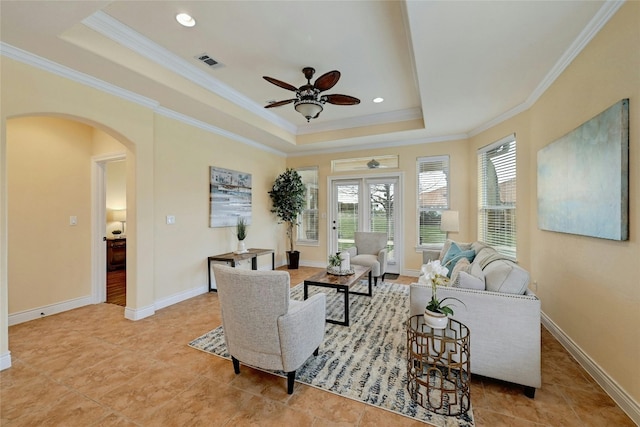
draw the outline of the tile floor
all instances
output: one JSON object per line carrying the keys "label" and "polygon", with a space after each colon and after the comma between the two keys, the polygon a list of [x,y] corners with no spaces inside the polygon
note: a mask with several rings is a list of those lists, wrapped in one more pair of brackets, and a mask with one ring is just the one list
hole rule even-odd
{"label": "tile floor", "polygon": [[[244,367],[240,376],[235,376],[230,362],[190,348],[186,343],[221,324],[217,295],[211,292],[158,311],[153,317],[134,322],[124,319],[122,307],[110,304],[93,305],[10,327],[9,340],[13,366],[0,373],[0,426],[245,426],[425,426],[413,420],[297,383],[293,396],[286,395],[286,380]],[[520,387],[477,376],[472,379],[472,404],[477,426],[631,426],[635,425],[570,356],[548,332],[543,329],[542,348],[543,385],[533,400],[525,398]],[[303,268],[291,271],[292,283],[298,283],[319,269]],[[409,284],[414,278],[400,276],[395,282]]]}

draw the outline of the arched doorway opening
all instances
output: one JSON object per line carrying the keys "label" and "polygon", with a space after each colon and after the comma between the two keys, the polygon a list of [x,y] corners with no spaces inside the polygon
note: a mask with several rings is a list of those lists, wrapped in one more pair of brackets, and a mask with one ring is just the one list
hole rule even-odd
{"label": "arched doorway opening", "polygon": [[8,253],[8,280],[9,326],[86,305],[101,302],[105,284],[105,258],[102,238],[106,233],[106,215],[103,195],[96,194],[96,166],[107,158],[126,157],[133,145],[113,131],[81,118],[56,115],[32,115],[9,118],[6,122]]}

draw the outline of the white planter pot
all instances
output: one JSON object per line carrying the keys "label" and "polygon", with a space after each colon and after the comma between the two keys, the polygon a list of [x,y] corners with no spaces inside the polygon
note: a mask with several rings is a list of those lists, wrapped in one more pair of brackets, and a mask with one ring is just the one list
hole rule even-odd
{"label": "white planter pot", "polygon": [[236,253],[240,254],[248,252],[246,248],[245,243],[244,241],[238,241],[238,244]]}
{"label": "white planter pot", "polygon": [[424,320],[427,325],[434,329],[444,329],[448,324],[448,316],[444,314],[436,312],[433,312],[429,310],[425,309],[424,314]]}

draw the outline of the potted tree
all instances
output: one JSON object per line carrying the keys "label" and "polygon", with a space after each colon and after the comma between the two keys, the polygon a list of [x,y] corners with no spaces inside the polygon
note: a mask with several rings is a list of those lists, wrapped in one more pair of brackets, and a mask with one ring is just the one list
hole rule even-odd
{"label": "potted tree", "polygon": [[296,171],[287,167],[286,171],[279,175],[276,179],[269,194],[271,198],[273,206],[271,212],[276,213],[280,220],[286,224],[286,232],[289,245],[289,251],[287,251],[288,269],[297,269],[299,265],[299,260],[300,252],[294,250],[294,227],[298,222],[298,217],[303,211],[305,204],[305,188],[300,174]]}

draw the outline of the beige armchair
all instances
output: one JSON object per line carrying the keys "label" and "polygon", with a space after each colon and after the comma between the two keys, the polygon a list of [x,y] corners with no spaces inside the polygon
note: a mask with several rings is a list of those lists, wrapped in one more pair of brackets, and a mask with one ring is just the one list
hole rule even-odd
{"label": "beige armchair", "polygon": [[350,256],[350,263],[357,265],[371,267],[374,284],[377,285],[378,276],[383,282],[386,270],[387,258],[387,248],[388,237],[386,232],[355,232],[355,247],[347,248]]}
{"label": "beige armchair", "polygon": [[287,373],[287,392],[292,395],[295,378],[295,372],[312,354],[316,356],[324,337],[325,327],[325,294],[317,294],[304,301],[290,300],[290,277],[287,271],[259,271],[238,269],[222,265],[213,265],[222,317],[225,340],[236,374],[240,374],[240,362],[255,367],[270,370],[280,370]]}

